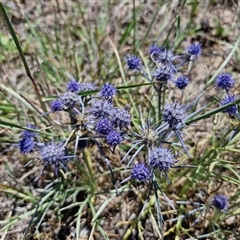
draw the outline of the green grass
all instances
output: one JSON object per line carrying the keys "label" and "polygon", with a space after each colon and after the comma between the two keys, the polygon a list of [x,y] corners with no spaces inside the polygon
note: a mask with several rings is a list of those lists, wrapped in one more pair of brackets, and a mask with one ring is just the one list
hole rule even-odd
{"label": "green grass", "polygon": [[[49,3],[48,12],[37,3],[33,15],[25,14],[24,22],[25,36],[21,35],[9,19],[14,10],[0,3],[0,10],[10,35],[6,31],[0,34],[1,64],[3,70],[0,88],[0,147],[4,150],[1,159],[2,169],[8,178],[0,186],[1,196],[24,208],[24,212],[9,212],[0,221],[0,236],[16,236],[20,239],[26,239],[30,236],[36,239],[55,239],[63,225],[70,228],[75,239],[81,239],[86,232],[86,239],[194,239],[229,239],[231,235],[239,238],[235,222],[228,226],[224,223],[232,217],[239,221],[238,201],[240,180],[239,161],[239,119],[229,117],[222,112],[229,107],[240,103],[239,98],[233,103],[219,108],[218,102],[225,95],[218,91],[214,85],[215,76],[224,71],[228,71],[237,76],[235,65],[239,57],[239,34],[230,30],[235,29],[236,21],[227,29],[221,28],[221,22],[228,7],[223,5],[216,10],[217,1],[212,1],[208,4],[196,1],[183,1],[179,4],[169,1],[151,2],[134,0],[126,2],[103,1],[99,3],[76,1],[58,1],[61,11],[53,4]],[[83,82],[90,82],[96,84],[97,90],[82,95],[95,97],[102,84],[108,82],[117,87],[118,93],[114,100],[115,107],[123,107],[129,103],[132,117],[131,129],[126,131],[129,138],[117,147],[114,154],[104,142],[97,144],[92,132],[82,132],[73,125],[69,124],[71,119],[64,113],[56,113],[42,116],[41,114],[49,111],[50,101],[64,92],[65,87],[71,76]],[[133,147],[132,138],[136,139],[133,133],[143,134],[141,124],[149,120],[152,124],[147,130],[157,127],[165,134],[161,116],[161,109],[165,104],[175,101],[187,106],[194,102],[188,112],[189,116],[182,131],[183,140],[189,152],[190,157],[186,154],[177,136],[173,135],[166,140],[172,142],[170,147],[178,159],[177,168],[168,172],[169,181],[157,174],[154,184],[131,181],[121,182],[130,175],[133,163],[147,161],[148,151],[147,144],[144,145],[128,168],[124,167],[141,145]],[[191,83],[183,93],[170,84],[158,95],[154,88],[154,82],[149,82],[142,75],[127,70],[124,59],[127,54],[135,54],[141,58],[150,78],[154,66],[149,57],[149,46],[153,43],[167,47],[178,54],[183,54],[191,41],[200,41],[203,45],[203,55],[193,62],[190,74]],[[43,164],[38,154],[21,155],[17,147],[21,132],[29,122],[39,127],[36,131],[41,142],[56,141],[63,141],[72,153],[76,152],[78,156],[68,163],[69,171],[60,170],[59,175],[55,176],[52,168],[48,166],[42,174]],[[211,206],[211,199],[217,193],[223,193],[228,196],[230,205],[226,213],[218,211]],[[82,150],[77,150],[76,145],[82,137],[88,138],[88,146]],[[212,32],[205,31],[201,24],[205,17],[209,16]],[[214,65],[213,45],[217,52],[216,59],[224,52],[218,66]],[[212,11],[218,11],[224,15],[221,19],[214,18]],[[131,148],[133,148],[126,161],[120,162]],[[237,82],[234,91],[237,97],[239,84]],[[22,231],[15,233],[21,221]],[[153,144],[166,138],[161,135]],[[111,164],[112,169],[108,168],[107,161]],[[197,218],[197,225],[191,226]],[[18,167],[14,165],[17,158]],[[17,69],[22,72],[17,75]]]}

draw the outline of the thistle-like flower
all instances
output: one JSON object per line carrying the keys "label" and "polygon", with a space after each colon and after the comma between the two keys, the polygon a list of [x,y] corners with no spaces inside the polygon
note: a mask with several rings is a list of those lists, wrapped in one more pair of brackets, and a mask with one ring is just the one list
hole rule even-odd
{"label": "thistle-like flower", "polygon": [[68,91],[69,92],[67,92],[60,96],[60,99],[63,105],[63,110],[68,111],[72,109],[78,102],[79,104],[79,97],[77,93]]}
{"label": "thistle-like flower", "polygon": [[189,78],[185,76],[182,76],[178,77],[175,81],[175,86],[181,90],[185,89],[186,87],[189,83]]}
{"label": "thistle-like flower", "polygon": [[191,44],[187,50],[187,53],[190,55],[197,56],[201,55],[202,49],[200,44],[194,43],[195,44]]}
{"label": "thistle-like flower", "polygon": [[218,209],[222,211],[226,211],[228,207],[228,199],[225,195],[219,194],[218,194],[214,196],[212,201],[212,205]]}
{"label": "thistle-like flower", "polygon": [[95,116],[93,117],[100,118],[108,118],[112,112],[112,111],[114,108],[112,102],[107,100],[99,100],[95,102],[94,102],[92,106],[92,108],[90,108],[90,112]]}
{"label": "thistle-like flower", "polygon": [[146,165],[142,163],[138,164],[136,164],[133,168],[131,174],[131,178],[133,178],[133,179],[145,182],[150,179],[152,174],[151,175],[151,170]]}
{"label": "thistle-like flower", "polygon": [[172,104],[170,104],[166,105],[163,111],[163,121],[169,124],[170,128],[171,128],[175,129],[180,122],[181,124],[185,116],[185,112],[184,108],[176,103]]}
{"label": "thistle-like flower", "polygon": [[64,168],[66,171],[67,167],[67,159],[70,157],[65,155],[65,149],[63,144],[62,143],[58,143],[52,142],[51,143],[44,145],[41,150],[41,156],[44,163],[45,163],[44,168],[44,170],[46,166],[50,165],[54,168],[56,176],[58,173],[58,171],[60,167]]}
{"label": "thistle-like flower", "polygon": [[64,108],[63,102],[59,99],[56,99],[52,101],[51,104],[51,108],[53,112],[62,111]]}
{"label": "thistle-like flower", "polygon": [[112,122],[115,127],[119,127],[120,129],[129,127],[131,122],[131,116],[129,112],[125,109],[119,108],[115,108],[111,111],[110,118]]}
{"label": "thistle-like flower", "polygon": [[84,83],[79,83],[79,92],[91,91],[96,89],[95,85],[91,83],[86,82]]}
{"label": "thistle-like flower", "polygon": [[226,90],[226,92],[228,92],[230,88],[234,87],[235,81],[233,78],[231,74],[227,73],[222,73],[220,74],[216,77],[215,82],[216,86],[221,89]]}
{"label": "thistle-like flower", "polygon": [[125,57],[125,60],[127,64],[129,70],[134,70],[141,71],[142,69],[142,63],[140,59],[136,56],[131,56],[129,55]]}
{"label": "thistle-like flower", "polygon": [[33,138],[31,137],[26,137],[22,139],[19,142],[19,148],[22,154],[23,153],[28,153],[32,152],[35,146],[35,142]]}
{"label": "thistle-like flower", "polygon": [[177,73],[177,69],[175,65],[171,62],[167,62],[166,64],[163,64],[157,68],[155,72],[152,73],[152,76],[157,80],[155,81],[160,81],[165,82],[169,80],[172,80],[174,75]]}
{"label": "thistle-like flower", "polygon": [[67,91],[78,93],[79,93],[80,89],[80,85],[77,81],[73,80],[72,79],[69,83],[68,81],[67,87]]}
{"label": "thistle-like flower", "polygon": [[[221,106],[227,105],[228,104],[238,99],[233,95],[228,95],[220,101]],[[224,110],[223,112],[227,113],[231,116],[238,116],[238,109],[236,105],[235,105],[233,106],[232,106]]]}
{"label": "thistle-like flower", "polygon": [[116,93],[116,88],[110,84],[109,83],[105,83],[102,88],[101,87],[100,93],[102,97],[107,98],[113,97]]}
{"label": "thistle-like flower", "polygon": [[173,166],[177,161],[170,150],[165,148],[159,147],[157,147],[153,149],[149,157],[148,163],[150,168],[151,168],[154,170],[158,169],[166,174],[169,169],[173,167]]}
{"label": "thistle-like flower", "polygon": [[113,130],[106,136],[106,140],[109,145],[113,147],[115,147],[122,141],[122,137],[121,137],[120,133],[114,130]]}
{"label": "thistle-like flower", "polygon": [[112,124],[110,120],[106,118],[103,118],[101,119],[96,123],[95,128],[98,133],[105,135],[107,135],[113,128]]}

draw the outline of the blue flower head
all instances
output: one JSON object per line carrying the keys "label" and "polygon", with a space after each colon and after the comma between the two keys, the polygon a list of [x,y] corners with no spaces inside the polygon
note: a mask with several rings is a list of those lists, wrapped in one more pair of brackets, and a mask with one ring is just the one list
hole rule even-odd
{"label": "blue flower head", "polygon": [[171,150],[165,148],[159,147],[155,147],[157,148],[154,148],[149,157],[149,164],[150,168],[154,169],[159,169],[159,170],[164,172],[165,173],[171,168],[173,167],[177,160],[176,160],[171,151]]}
{"label": "blue flower head", "polygon": [[[237,100],[235,96],[233,95],[228,95],[220,101],[221,106],[227,105],[228,104],[236,100]],[[224,110],[223,112],[227,113],[231,116],[237,116],[238,114],[238,109],[236,105],[232,106]]]}
{"label": "blue flower head", "polygon": [[77,93],[68,91],[69,92],[67,92],[60,96],[60,100],[62,104],[64,112],[65,111],[71,110],[78,102],[79,104],[79,97]]}
{"label": "blue flower head", "polygon": [[[38,134],[36,132],[28,130],[24,130],[22,136],[22,138],[24,138],[34,137]],[[36,129],[37,128],[33,125],[27,125],[25,126],[32,129]]]}
{"label": "blue flower head", "polygon": [[107,98],[113,97],[116,93],[116,88],[110,84],[109,83],[105,83],[102,88],[101,87],[100,93],[102,97]]}
{"label": "blue flower head", "polygon": [[32,152],[35,146],[35,142],[33,138],[31,137],[26,137],[22,139],[19,142],[19,146],[20,152],[26,154],[24,153],[28,153]]}
{"label": "blue flower head", "polygon": [[185,76],[182,76],[178,77],[175,81],[175,86],[181,90],[185,89],[186,87],[189,83],[189,78]]}
{"label": "blue flower head", "polygon": [[110,101],[106,100],[99,100],[95,102],[94,102],[91,109],[90,108],[90,112],[95,116],[93,117],[100,118],[107,118],[109,117],[111,113],[114,108],[112,103]]}
{"label": "blue flower head", "polygon": [[78,93],[79,93],[80,89],[80,85],[77,81],[73,80],[72,79],[69,83],[68,81],[67,87],[67,91]]}
{"label": "blue flower head", "polygon": [[133,168],[131,174],[131,178],[135,179],[136,180],[142,181],[144,182],[150,179],[151,175],[151,171],[145,164],[139,163],[141,164],[136,164]]}
{"label": "blue flower head", "polygon": [[122,137],[121,137],[120,133],[114,130],[113,130],[107,135],[106,140],[107,142],[110,146],[115,147],[122,141]]}
{"label": "blue flower head", "polygon": [[164,107],[163,114],[163,121],[169,124],[170,127],[173,128],[177,127],[178,124],[182,122],[185,116],[185,112],[182,106],[181,106],[176,103],[172,104],[169,104]]}
{"label": "blue flower head", "polygon": [[113,127],[112,124],[109,119],[105,118],[100,119],[97,123],[96,122],[95,128],[97,132],[101,134],[106,135],[111,131]]}
{"label": "blue flower head", "polygon": [[222,73],[218,75],[215,80],[215,83],[217,87],[223,90],[229,91],[229,89],[233,87],[235,83],[235,81],[231,75],[232,74],[226,73]]}
{"label": "blue flower head", "polygon": [[212,201],[212,205],[218,209],[222,211],[226,211],[228,207],[228,199],[225,195],[219,194],[218,194],[214,196]]}
{"label": "blue flower head", "polygon": [[54,168],[56,176],[58,173],[58,171],[60,167],[67,169],[67,159],[70,157],[65,155],[65,149],[62,143],[60,143],[58,144],[53,142],[49,144],[43,146],[41,150],[41,156],[44,163],[45,163],[44,168],[49,165],[50,165]]}
{"label": "blue flower head", "polygon": [[125,60],[129,69],[130,70],[134,70],[141,71],[142,69],[142,64],[140,59],[136,56],[131,56],[129,55],[125,57]]}
{"label": "blue flower head", "polygon": [[177,69],[175,65],[171,62],[166,62],[168,63],[164,64],[163,65],[158,67],[155,72],[152,73],[152,75],[157,81],[161,81],[165,82],[169,80],[172,80],[173,76],[177,73]]}
{"label": "blue flower head", "polygon": [[194,43],[195,44],[191,44],[187,50],[187,53],[190,55],[197,56],[201,55],[202,49],[200,44]]}
{"label": "blue flower head", "polygon": [[158,47],[156,44],[152,44],[154,45],[151,45],[149,50],[150,56],[154,53],[159,54],[161,54],[166,51],[166,48],[162,47]]}
{"label": "blue flower head", "polygon": [[56,99],[52,101],[51,104],[51,108],[53,112],[62,111],[64,108],[63,102],[59,99]]}
{"label": "blue flower head", "polygon": [[79,83],[79,92],[91,91],[96,89],[95,85],[91,83],[85,82],[87,83]]}
{"label": "blue flower head", "polygon": [[110,114],[111,120],[112,122],[115,127],[119,127],[120,129],[129,127],[131,122],[131,116],[129,112],[125,109],[119,108],[114,108],[111,112],[111,116]]}

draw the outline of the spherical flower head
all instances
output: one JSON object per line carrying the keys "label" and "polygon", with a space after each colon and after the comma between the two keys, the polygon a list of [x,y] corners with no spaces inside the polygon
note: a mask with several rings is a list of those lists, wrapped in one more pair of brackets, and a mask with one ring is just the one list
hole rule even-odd
{"label": "spherical flower head", "polygon": [[56,99],[52,101],[51,104],[51,108],[53,112],[60,111],[62,111],[64,108],[64,106],[61,100],[60,99]]}
{"label": "spherical flower head", "polygon": [[191,44],[187,50],[187,53],[190,55],[197,56],[201,55],[202,49],[200,44],[194,43],[195,44]]}
{"label": "spherical flower head", "polygon": [[121,137],[120,133],[114,130],[113,130],[107,135],[106,140],[107,142],[110,146],[115,147],[122,141],[122,137]]}
{"label": "spherical flower head", "polygon": [[125,57],[125,60],[129,69],[130,70],[134,70],[141,71],[142,69],[142,64],[140,59],[136,56],[131,56],[129,55]]}
{"label": "spherical flower head", "polygon": [[[236,100],[237,100],[235,96],[233,95],[228,95],[220,101],[221,106],[227,105],[228,104]],[[227,113],[231,116],[237,116],[238,114],[238,109],[236,105],[232,106],[224,110],[223,112]]]}
{"label": "spherical flower head", "polygon": [[151,175],[151,171],[145,164],[139,163],[141,164],[136,164],[133,168],[131,174],[131,178],[133,178],[133,179],[145,182],[150,179]]}
{"label": "spherical flower head", "polygon": [[149,157],[149,165],[153,170],[158,169],[166,173],[169,169],[173,167],[173,166],[176,162],[176,160],[171,151],[171,150],[165,148],[157,147],[151,152],[151,153]]}
{"label": "spherical flower head", "polygon": [[111,131],[113,127],[111,122],[110,120],[106,118],[103,118],[101,119],[96,123],[95,128],[97,132],[101,134],[106,135]]}
{"label": "spherical flower head", "polygon": [[167,123],[168,123],[171,128],[175,128],[178,124],[182,122],[185,116],[185,112],[182,106],[181,106],[176,103],[172,104],[170,104],[166,105],[163,111],[163,121]]}
{"label": "spherical flower head", "polygon": [[42,159],[45,164],[45,166],[50,165],[52,165],[53,169],[54,167],[56,175],[60,167],[66,168],[67,167],[66,162],[67,157],[65,155],[65,149],[63,145],[64,144],[59,144],[52,142],[52,143],[45,145],[41,150],[41,155]]}
{"label": "spherical flower head", "polygon": [[171,62],[167,62],[167,63],[163,65],[158,67],[155,72],[152,73],[152,75],[157,81],[161,81],[165,82],[169,80],[172,80],[173,76],[177,73],[177,69],[175,65]]}
{"label": "spherical flower head", "polygon": [[79,104],[79,97],[77,93],[71,92],[69,91],[65,93],[60,97],[60,99],[63,105],[63,110],[67,111],[72,109],[78,102]]}
{"label": "spherical flower head", "polygon": [[233,79],[231,74],[227,73],[222,73],[218,75],[215,80],[215,83],[218,88],[225,90],[228,92],[230,88],[232,88],[234,86],[235,82],[235,80]]}
{"label": "spherical flower head", "polygon": [[91,113],[97,118],[107,118],[109,117],[111,113],[114,108],[112,103],[110,101],[106,100],[99,100],[95,102],[94,102],[91,109],[90,110]]}
{"label": "spherical flower head", "polygon": [[115,127],[119,127],[121,129],[125,127],[129,127],[131,122],[131,116],[129,112],[125,109],[119,108],[114,108],[111,112],[110,117],[112,122]]}
{"label": "spherical flower head", "polygon": [[181,90],[185,89],[186,87],[189,83],[189,78],[185,76],[182,76],[178,77],[175,81],[175,86]]}
{"label": "spherical flower head", "polygon": [[28,153],[32,152],[35,146],[35,143],[33,138],[31,137],[26,137],[22,139],[19,142],[19,146],[20,152],[26,154],[24,153]]}
{"label": "spherical flower head", "polygon": [[113,97],[116,93],[116,88],[110,84],[109,83],[105,83],[102,88],[101,87],[100,93],[102,97],[107,98]]}
{"label": "spherical flower head", "polygon": [[73,80],[72,79],[69,83],[68,81],[67,87],[67,91],[78,93],[79,93],[80,89],[80,85],[77,81]]}
{"label": "spherical flower head", "polygon": [[95,85],[91,83],[85,82],[87,83],[79,83],[79,92],[91,91],[96,89]]}
{"label": "spherical flower head", "polygon": [[157,54],[161,54],[166,51],[166,48],[162,47],[158,47],[156,44],[152,44],[154,45],[151,45],[149,51],[151,57],[152,55],[152,54],[156,53]]}
{"label": "spherical flower head", "polygon": [[219,194],[218,194],[214,196],[212,201],[212,205],[218,209],[222,211],[226,211],[228,207],[228,199],[225,195]]}

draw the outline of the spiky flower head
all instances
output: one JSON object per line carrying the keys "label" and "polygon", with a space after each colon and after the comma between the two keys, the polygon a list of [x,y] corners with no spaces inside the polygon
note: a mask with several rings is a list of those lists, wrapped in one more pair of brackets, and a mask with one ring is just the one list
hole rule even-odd
{"label": "spiky flower head", "polygon": [[92,106],[90,110],[90,112],[95,116],[93,117],[100,118],[107,118],[109,117],[111,113],[114,108],[112,102],[111,102],[107,100],[99,100],[95,102],[94,101]]}
{"label": "spiky flower head", "polygon": [[110,117],[112,122],[115,127],[119,127],[121,129],[125,127],[129,127],[131,122],[131,116],[129,112],[125,109],[119,108],[114,108],[111,112]]}
{"label": "spiky flower head", "polygon": [[228,92],[230,88],[234,87],[235,81],[232,76],[231,74],[227,73],[222,73],[218,75],[215,80],[215,83],[218,88],[225,90]]}
{"label": "spiky flower head", "polygon": [[122,137],[121,137],[120,133],[114,130],[113,130],[107,135],[106,140],[107,142],[110,146],[115,147],[122,141]]}
{"label": "spiky flower head", "polygon": [[31,137],[26,137],[22,139],[19,142],[19,146],[20,152],[26,154],[24,153],[28,153],[32,152],[35,146],[35,142],[33,138]]}
{"label": "spiky flower head", "polygon": [[136,180],[142,181],[144,182],[150,179],[151,175],[151,171],[145,164],[141,163],[140,164],[136,164],[133,168],[131,174],[131,178],[135,179]]}
{"label": "spiky flower head", "polygon": [[[22,138],[24,138],[35,137],[37,133],[33,131],[29,130],[24,130],[22,134]],[[26,127],[31,129],[35,129],[37,128],[33,125],[28,124],[27,126],[26,124]]]}
{"label": "spiky flower head", "polygon": [[[233,95],[228,95],[220,101],[221,106],[227,105],[228,104],[238,99]],[[238,114],[238,109],[236,105],[232,106],[224,110],[223,112],[227,113],[231,116],[237,116]]]}
{"label": "spiky flower head", "polygon": [[166,49],[163,47],[159,47],[155,44],[152,44],[150,47],[149,52],[151,57],[152,55],[152,54],[156,53],[157,54],[163,54],[161,53],[165,52]]}
{"label": "spiky flower head", "polygon": [[79,93],[80,89],[80,85],[77,81],[73,80],[71,80],[71,81],[67,83],[67,91],[78,93]]}
{"label": "spiky flower head", "polygon": [[102,97],[107,98],[113,97],[116,93],[116,88],[112,85],[108,83],[105,83],[102,88],[101,87],[100,93]]}
{"label": "spiky flower head", "polygon": [[51,108],[53,112],[62,111],[64,108],[63,102],[59,99],[56,99],[52,101],[51,104]]}
{"label": "spiky flower head", "polygon": [[43,146],[41,150],[41,155],[42,159],[45,164],[45,166],[50,165],[54,168],[56,175],[57,175],[59,168],[62,167],[65,169],[67,169],[66,159],[67,161],[68,156],[65,155],[65,149],[62,143],[58,143],[52,142],[48,144]]}
{"label": "spiky flower head", "polygon": [[106,135],[111,131],[113,127],[111,122],[110,120],[106,118],[103,118],[101,119],[96,123],[95,128],[97,132],[101,134]]}
{"label": "spiky flower head", "polygon": [[177,160],[176,160],[171,151],[171,150],[165,148],[159,147],[155,147],[157,148],[154,148],[149,157],[149,164],[150,168],[154,169],[159,169],[159,170],[164,172],[165,173],[171,168],[173,167]]}
{"label": "spiky flower head", "polygon": [[197,56],[201,55],[202,49],[201,44],[194,43],[192,44],[188,47],[187,52],[189,55]]}
{"label": "spiky flower head", "polygon": [[181,124],[185,116],[185,111],[183,107],[176,103],[172,104],[169,104],[164,107],[163,114],[163,121],[167,123],[168,123],[171,128],[175,128],[180,122]]}
{"label": "spiky flower head", "polygon": [[152,75],[156,80],[157,81],[161,81],[165,82],[169,80],[172,80],[174,75],[175,74],[177,73],[177,69],[175,65],[171,62],[167,62],[167,63],[162,65],[157,68],[155,72],[152,73]]}
{"label": "spiky flower head", "polygon": [[79,83],[79,92],[91,91],[96,89],[95,85],[91,83],[86,82],[84,83]]}
{"label": "spiky flower head", "polygon": [[142,63],[140,59],[136,56],[131,56],[129,55],[125,57],[125,60],[127,64],[129,70],[134,70],[141,71],[142,69]]}
{"label": "spiky flower head", "polygon": [[181,90],[185,89],[185,88],[189,83],[189,78],[185,76],[182,76],[178,77],[175,81],[175,86]]}
{"label": "spiky flower head", "polygon": [[63,110],[67,111],[72,109],[78,102],[79,104],[79,97],[77,93],[68,91],[69,92],[67,92],[62,95],[61,95],[60,99],[63,105]]}
{"label": "spiky flower head", "polygon": [[219,194],[218,194],[214,196],[212,201],[212,205],[218,209],[222,211],[226,211],[228,207],[228,199],[225,195]]}

